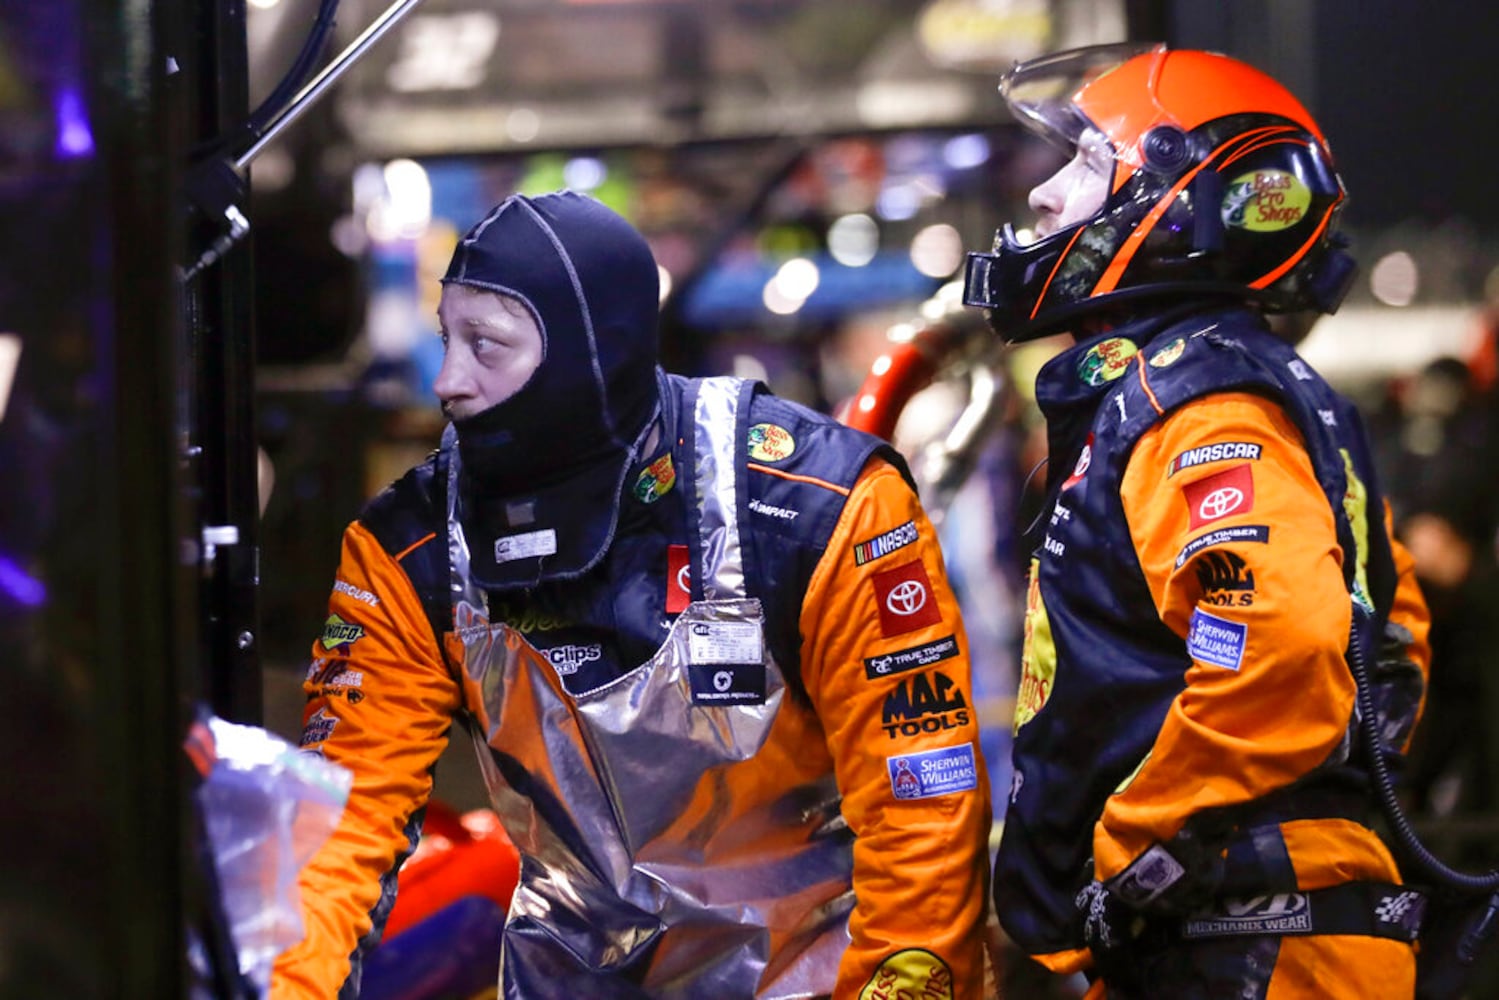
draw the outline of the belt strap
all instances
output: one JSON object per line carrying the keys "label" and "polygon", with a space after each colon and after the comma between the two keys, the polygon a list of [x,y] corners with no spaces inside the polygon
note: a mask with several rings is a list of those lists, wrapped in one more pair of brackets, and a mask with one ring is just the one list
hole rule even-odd
{"label": "belt strap", "polygon": [[1409,887],[1374,881],[1356,881],[1325,889],[1219,900],[1212,908],[1180,921],[1176,929],[1182,939],[1199,939],[1238,936],[1329,935],[1371,936],[1413,943],[1418,936],[1428,901],[1423,893]]}

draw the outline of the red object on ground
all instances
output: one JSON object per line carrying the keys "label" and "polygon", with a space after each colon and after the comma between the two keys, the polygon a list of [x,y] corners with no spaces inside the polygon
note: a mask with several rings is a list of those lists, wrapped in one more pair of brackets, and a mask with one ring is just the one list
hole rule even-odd
{"label": "red object on ground", "polygon": [[423,835],[418,847],[399,872],[397,898],[383,933],[387,939],[417,924],[465,896],[482,896],[492,900],[506,911],[518,878],[519,854],[491,810],[476,810],[462,814],[434,799],[428,805]]}

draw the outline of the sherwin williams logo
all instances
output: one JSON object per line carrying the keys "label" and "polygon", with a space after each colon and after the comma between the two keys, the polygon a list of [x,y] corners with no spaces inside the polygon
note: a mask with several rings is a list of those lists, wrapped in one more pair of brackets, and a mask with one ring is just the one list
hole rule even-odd
{"label": "sherwin williams logo", "polygon": [[1129,362],[1138,352],[1136,345],[1127,338],[1108,338],[1090,347],[1078,363],[1077,372],[1080,378],[1090,386],[1100,386],[1116,379],[1125,373]]}
{"label": "sherwin williams logo", "polygon": [[634,496],[642,503],[652,503],[670,491],[676,480],[676,475],[670,452],[660,457],[639,474],[634,487]]}
{"label": "sherwin williams logo", "polygon": [[326,618],[324,631],[321,638],[321,642],[324,648],[331,651],[358,641],[365,633],[363,627],[355,623],[344,620],[337,613]]}
{"label": "sherwin williams logo", "polygon": [[783,460],[794,453],[796,446],[795,440],[789,431],[777,425],[768,423],[760,423],[749,428],[748,435],[749,456],[757,461],[772,462]]}
{"label": "sherwin williams logo", "polygon": [[973,790],[978,786],[977,764],[972,742],[965,744],[886,758],[887,768],[893,793],[897,799],[914,799],[932,797]]}
{"label": "sherwin williams logo", "polygon": [[1241,175],[1229,183],[1222,202],[1222,218],[1225,225],[1254,232],[1277,232],[1294,226],[1304,218],[1311,203],[1311,192],[1303,182],[1293,174],[1278,170],[1263,170]]}
{"label": "sherwin williams logo", "polygon": [[919,535],[913,521],[908,521],[902,525],[866,541],[853,545],[853,552],[856,565],[863,565],[915,542]]}

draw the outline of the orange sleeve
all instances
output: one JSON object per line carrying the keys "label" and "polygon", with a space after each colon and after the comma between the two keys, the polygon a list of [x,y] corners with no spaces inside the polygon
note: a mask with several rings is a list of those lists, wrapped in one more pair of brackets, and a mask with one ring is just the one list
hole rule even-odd
{"label": "orange sleeve", "polygon": [[935,533],[912,490],[892,465],[876,460],[855,484],[826,550],[812,576],[801,615],[803,678],[824,728],[842,797],[843,814],[855,834],[853,885],[857,901],[849,922],[852,942],[840,965],[836,996],[845,1000],[901,996],[979,997],[983,979],[983,928],[988,890],[989,794],[974,712],[967,641]]}
{"label": "orange sleeve", "polygon": [[336,996],[350,969],[350,955],[372,926],[371,912],[382,897],[382,880],[414,842],[413,814],[426,803],[432,788],[431,770],[446,744],[451,718],[459,706],[459,692],[442,659],[420,601],[402,568],[357,521],[347,529],[324,634],[312,644],[312,661],[304,687],[309,699],[304,712],[302,746],[350,769],[355,776],[346,809],[334,833],[304,868],[299,878],[305,937],[275,961],[270,994],[272,1000],[323,999]]}
{"label": "orange sleeve", "polygon": [[[1346,733],[1355,700],[1355,684],[1344,657],[1352,614],[1332,512],[1296,428],[1276,403],[1249,393],[1207,396],[1174,411],[1142,437],[1131,456],[1120,491],[1134,546],[1161,620],[1186,642],[1193,661],[1185,675],[1185,688],[1170,705],[1152,750],[1109,800],[1093,834],[1097,878],[1111,879],[1153,843],[1174,837],[1189,816],[1204,809],[1245,802],[1289,784],[1329,759]],[[1210,452],[1193,450],[1226,443],[1235,447]]]}

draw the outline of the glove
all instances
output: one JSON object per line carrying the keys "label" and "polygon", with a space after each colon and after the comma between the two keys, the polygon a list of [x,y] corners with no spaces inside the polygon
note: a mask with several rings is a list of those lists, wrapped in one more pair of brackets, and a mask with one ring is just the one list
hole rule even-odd
{"label": "glove", "polygon": [[1106,885],[1096,880],[1082,887],[1075,898],[1075,905],[1082,919],[1083,937],[1092,955],[1095,968],[1110,987],[1121,993],[1129,993],[1138,986],[1139,975],[1135,942],[1145,925],[1145,917],[1127,905]]}

